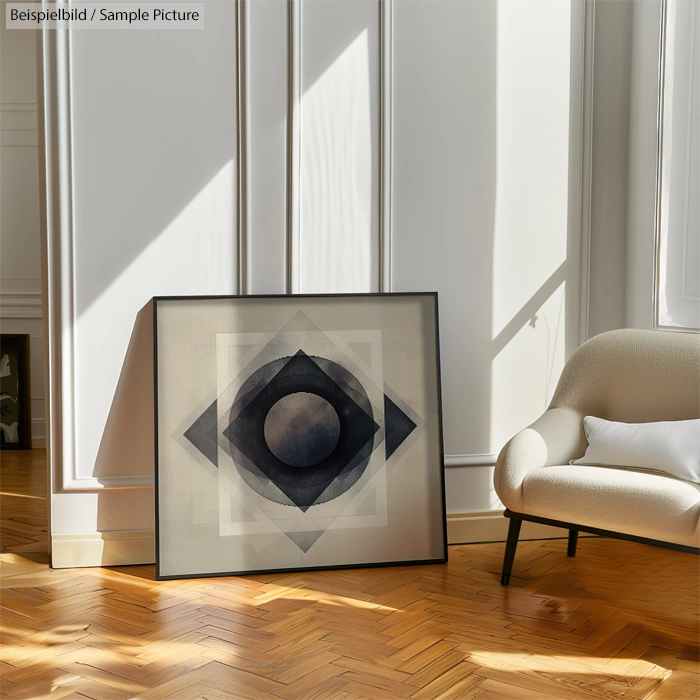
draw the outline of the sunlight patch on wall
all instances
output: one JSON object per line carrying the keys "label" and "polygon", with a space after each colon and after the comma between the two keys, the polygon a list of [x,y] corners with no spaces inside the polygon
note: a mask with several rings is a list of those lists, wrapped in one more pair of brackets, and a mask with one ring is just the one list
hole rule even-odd
{"label": "sunlight patch on wall", "polygon": [[525,3],[499,2],[497,17],[497,170],[493,268],[491,450],[497,453],[506,441],[545,411],[563,366],[565,354],[565,285],[568,231],[569,150],[570,126],[571,5],[567,2],[541,0]]}
{"label": "sunlight patch on wall", "polygon": [[498,2],[497,99],[497,184],[493,273],[494,277],[493,337],[497,336],[523,305],[566,259],[567,251],[569,162],[570,39],[571,3],[556,0],[538,1],[525,3]]}
{"label": "sunlight patch on wall", "polygon": [[539,417],[546,409],[551,399],[565,362],[565,283],[562,283],[543,305],[534,312],[528,323],[521,328],[504,348],[494,359],[492,365],[491,444],[493,452],[498,452],[509,439]]}
{"label": "sunlight patch on wall", "polygon": [[301,142],[299,275],[301,293],[367,292],[374,288],[372,257],[374,246],[372,220],[372,128],[368,31],[364,30],[305,93],[301,101]]}

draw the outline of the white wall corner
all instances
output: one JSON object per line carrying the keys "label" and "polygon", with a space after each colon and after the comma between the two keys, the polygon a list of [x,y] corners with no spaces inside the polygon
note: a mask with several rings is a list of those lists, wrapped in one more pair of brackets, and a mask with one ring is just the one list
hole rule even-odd
{"label": "white wall corner", "polygon": [[51,539],[51,564],[53,568],[94,567],[109,566],[151,564],[155,563],[155,533],[153,529],[147,530],[131,530],[79,533],[53,533]]}

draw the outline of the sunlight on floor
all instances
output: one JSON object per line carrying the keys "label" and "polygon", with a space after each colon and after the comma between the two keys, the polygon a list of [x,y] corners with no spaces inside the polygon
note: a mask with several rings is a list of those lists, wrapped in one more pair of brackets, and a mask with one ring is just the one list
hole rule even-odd
{"label": "sunlight on floor", "polygon": [[[504,589],[498,581],[502,544],[452,546],[448,565],[313,572],[155,582],[152,566],[51,570],[45,556],[2,555],[3,648],[0,654],[3,688],[8,697],[57,698],[80,695],[95,698],[258,698],[313,697],[322,700],[350,696],[366,698],[548,698],[689,698],[697,696],[697,563],[694,556],[590,537],[575,560],[566,558],[566,541],[525,541],[519,549],[520,585]],[[619,587],[620,570],[637,574]]]}
{"label": "sunlight on floor", "polygon": [[0,496],[17,497],[21,498],[25,498],[39,500],[46,500],[46,497],[34,496],[25,494],[15,493],[4,492],[0,492]]}
{"label": "sunlight on floor", "polygon": [[[10,450],[2,452],[2,468],[0,476],[0,522],[0,550],[4,552],[44,552],[48,550],[47,479],[46,454],[44,448],[30,450]],[[7,570],[6,563],[3,568],[3,576]]]}
{"label": "sunlight on floor", "polygon": [[[485,651],[478,651],[469,653],[470,661],[490,668],[506,670],[510,672],[535,672],[545,674],[584,673],[610,675],[621,673],[630,665],[631,659],[621,658],[612,659],[601,657],[553,654],[529,654]],[[649,661],[634,658],[635,664],[635,676],[644,676],[650,678],[663,679],[669,675],[670,671]]]}

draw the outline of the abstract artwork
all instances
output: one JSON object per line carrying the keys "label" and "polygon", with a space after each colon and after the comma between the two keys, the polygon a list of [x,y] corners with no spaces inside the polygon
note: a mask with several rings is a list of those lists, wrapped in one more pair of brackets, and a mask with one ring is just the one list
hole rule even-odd
{"label": "abstract artwork", "polygon": [[29,334],[1,334],[0,339],[0,449],[31,449],[31,429],[29,375]]}
{"label": "abstract artwork", "polygon": [[156,394],[156,478],[157,576],[161,579],[261,572],[446,561],[446,542],[436,294],[371,294],[321,296],[161,297],[154,299]]}

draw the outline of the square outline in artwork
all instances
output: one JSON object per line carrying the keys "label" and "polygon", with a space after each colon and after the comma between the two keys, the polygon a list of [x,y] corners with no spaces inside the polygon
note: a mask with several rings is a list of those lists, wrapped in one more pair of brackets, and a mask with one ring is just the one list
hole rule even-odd
{"label": "square outline in artwork", "polygon": [[28,450],[32,449],[31,438],[31,418],[30,351],[30,334],[0,334],[0,358],[3,354],[2,350],[17,354],[18,362],[18,401],[20,405],[20,419],[18,428],[19,438],[18,443],[0,443],[0,450]]}
{"label": "square outline in artwork", "polygon": [[[192,296],[188,295],[160,296],[153,297],[153,350],[154,372],[154,485],[155,521],[156,580],[179,580],[195,578],[208,578],[226,576],[237,576],[324,570],[362,569],[368,568],[441,564],[448,561],[445,483],[441,372],[439,332],[438,292],[381,292],[377,293],[314,294],[215,295]],[[442,522],[442,546],[443,556],[431,559],[342,564],[315,566],[220,572],[194,573],[165,575],[161,573],[160,562],[160,532],[158,425],[158,302],[216,300],[220,301],[250,299],[324,299],[343,298],[347,299],[386,298],[392,297],[432,297],[434,302],[436,395],[437,405],[439,462],[442,468],[440,483],[440,491]]]}

